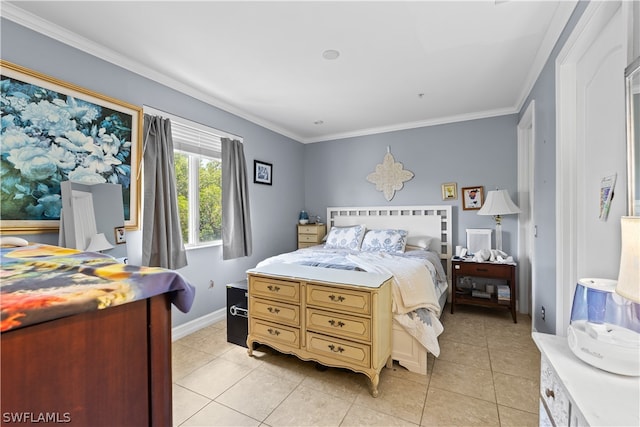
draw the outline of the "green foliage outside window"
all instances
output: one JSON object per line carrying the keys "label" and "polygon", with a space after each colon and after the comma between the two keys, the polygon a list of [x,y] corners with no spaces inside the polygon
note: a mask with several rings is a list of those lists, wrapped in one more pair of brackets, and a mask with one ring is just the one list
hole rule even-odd
{"label": "green foliage outside window", "polygon": [[[200,244],[220,240],[222,236],[222,212],[221,207],[222,197],[221,178],[222,170],[220,161],[175,151],[174,156],[179,214],[183,241],[188,244]],[[189,173],[189,164],[198,166],[197,182],[191,184],[191,197],[198,201],[198,212],[190,212],[190,207],[195,206],[189,203],[190,199],[190,191],[189,178],[196,179],[194,174]],[[190,241],[189,225],[197,224],[198,229]],[[198,223],[190,221],[190,215],[198,214]],[[190,157],[196,159],[190,163]]]}

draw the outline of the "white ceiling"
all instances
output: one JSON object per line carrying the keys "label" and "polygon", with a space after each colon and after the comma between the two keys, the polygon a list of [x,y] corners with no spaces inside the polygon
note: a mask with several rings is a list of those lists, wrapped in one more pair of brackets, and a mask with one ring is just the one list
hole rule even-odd
{"label": "white ceiling", "polygon": [[[252,1],[131,1],[52,1],[2,2],[2,16],[169,86],[304,143],[512,113],[519,111],[574,7],[576,1],[479,1]],[[325,60],[322,53],[329,48],[341,52],[336,60]]]}

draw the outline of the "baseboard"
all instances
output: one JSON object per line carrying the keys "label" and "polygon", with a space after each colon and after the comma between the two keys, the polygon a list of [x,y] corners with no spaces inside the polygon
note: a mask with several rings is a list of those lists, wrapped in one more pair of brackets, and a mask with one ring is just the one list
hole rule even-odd
{"label": "baseboard", "polygon": [[175,341],[208,326],[226,319],[226,308],[222,308],[213,312],[172,328],[172,341]]}

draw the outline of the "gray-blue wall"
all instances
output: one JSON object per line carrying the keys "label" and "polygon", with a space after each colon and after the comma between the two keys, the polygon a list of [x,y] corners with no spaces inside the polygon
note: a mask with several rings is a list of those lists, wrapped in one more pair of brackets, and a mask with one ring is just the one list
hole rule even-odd
{"label": "gray-blue wall", "polygon": [[[495,228],[491,217],[477,215],[477,211],[462,209],[461,187],[483,186],[485,192],[496,188],[507,189],[515,202],[517,187],[517,114],[498,117],[461,122],[311,144],[305,148],[305,208],[312,214],[319,214],[325,219],[327,206],[349,206],[450,204],[453,208],[453,245],[466,246],[466,228]],[[414,177],[405,184],[389,203],[366,178],[382,161],[388,147],[397,162],[401,162],[404,168],[414,173]],[[514,253],[517,246],[517,216],[505,216],[503,223],[503,249],[508,253]],[[442,201],[441,184],[455,181],[458,186],[458,200]]]}
{"label": "gray-blue wall", "polygon": [[[273,186],[268,186],[251,183],[249,187],[253,232],[253,253],[250,257],[222,262],[221,246],[188,250],[188,266],[179,271],[198,288],[192,310],[186,315],[174,309],[173,326],[179,325],[226,306],[226,283],[243,279],[246,271],[267,256],[295,249],[296,242],[295,227],[298,212],[304,204],[304,170],[303,165],[304,145],[117,66],[23,27],[3,18],[1,24],[1,51],[3,59],[59,79],[138,106],[145,105],[243,137],[246,158],[252,179],[253,159],[262,160],[273,164]],[[141,231],[127,233],[127,247],[130,261],[135,263],[141,259]],[[36,234],[23,237],[29,240],[57,244],[57,234]],[[216,284],[213,288],[208,288],[211,280]]]}

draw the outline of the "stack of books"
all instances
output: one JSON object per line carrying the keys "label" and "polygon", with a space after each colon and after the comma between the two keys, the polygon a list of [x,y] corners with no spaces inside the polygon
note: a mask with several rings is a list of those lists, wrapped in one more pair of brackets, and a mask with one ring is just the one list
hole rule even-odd
{"label": "stack of books", "polygon": [[501,302],[510,302],[510,287],[507,285],[498,285],[497,287],[497,291],[498,301]]}

